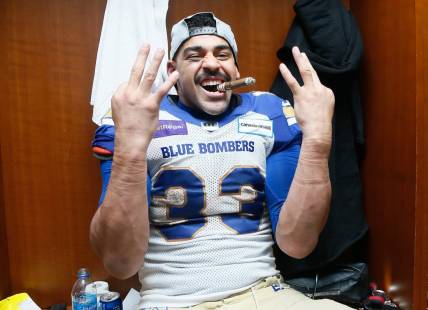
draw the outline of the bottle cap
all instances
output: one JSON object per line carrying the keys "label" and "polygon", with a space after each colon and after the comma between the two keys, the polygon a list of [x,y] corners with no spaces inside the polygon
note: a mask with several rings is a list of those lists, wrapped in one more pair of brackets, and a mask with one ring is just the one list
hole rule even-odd
{"label": "bottle cap", "polygon": [[86,268],[80,268],[78,272],[77,273],[77,277],[80,278],[88,278],[90,277],[90,273],[88,269]]}

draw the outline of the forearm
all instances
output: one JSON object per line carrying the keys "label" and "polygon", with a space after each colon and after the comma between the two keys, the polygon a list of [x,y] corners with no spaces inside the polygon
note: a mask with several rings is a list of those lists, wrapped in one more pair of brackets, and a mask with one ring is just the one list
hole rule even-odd
{"label": "forearm", "polygon": [[144,44],[138,53],[128,81],[120,85],[112,97],[111,103],[113,120],[115,125],[114,152],[113,163],[108,188],[102,205],[97,211],[91,223],[90,232],[90,240],[96,251],[102,258],[105,266],[112,275],[118,278],[126,278],[135,274],[144,263],[144,256],[148,247],[149,227],[147,193],[147,149],[159,122],[159,107],[162,99],[177,81],[179,76],[178,71],[171,72],[166,80],[156,91],[152,93],[152,87],[164,54],[164,50],[158,49],[153,56],[151,64],[146,67],[146,63],[150,52],[149,44]]}
{"label": "forearm", "polygon": [[110,179],[105,198],[101,206],[97,211],[91,223],[90,234],[90,239],[93,246],[102,259],[107,270],[114,276],[118,278],[127,278],[135,274],[143,264],[148,241],[149,229],[146,184],[147,180],[146,146],[138,147],[130,143],[121,145],[121,139],[116,136],[115,151]]}
{"label": "forearm", "polygon": [[328,158],[330,146],[330,139],[323,140],[303,139],[301,150],[297,167],[286,201],[281,210],[276,231],[276,240],[282,251],[295,258],[302,258],[311,253],[318,241],[318,237],[324,226],[327,219],[331,196],[331,187],[328,169]]}

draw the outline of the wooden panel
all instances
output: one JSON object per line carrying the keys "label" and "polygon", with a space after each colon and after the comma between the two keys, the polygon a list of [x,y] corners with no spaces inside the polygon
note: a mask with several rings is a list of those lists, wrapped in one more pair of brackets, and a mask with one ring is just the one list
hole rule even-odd
{"label": "wooden panel", "polygon": [[278,70],[279,62],[276,57],[276,51],[282,46],[294,15],[292,8],[292,1],[275,0],[269,1],[269,4],[262,0],[242,0],[238,1],[214,0],[207,0],[203,1],[193,0],[170,0],[167,22],[168,33],[174,23],[185,17],[200,11],[210,11],[224,21],[230,24],[233,30],[238,46],[238,62],[241,76],[251,76],[255,77],[257,81],[256,85],[251,88],[246,88],[242,91],[255,90],[269,90],[276,74]]}
{"label": "wooden panel", "polygon": [[415,12],[413,0],[396,0],[392,6],[389,0],[357,0],[351,2],[351,7],[358,20],[363,34],[365,46],[365,55],[363,65],[363,102],[366,120],[366,157],[363,164],[364,201],[370,228],[370,243],[369,250],[371,276],[396,299],[404,309],[417,309],[412,307],[414,252],[415,216],[416,156],[415,65]]}
{"label": "wooden panel", "polygon": [[[11,291],[10,290],[9,261],[9,257],[7,243],[6,226],[3,182],[2,165],[3,163],[1,159],[2,158],[1,137],[0,138],[0,273],[1,277],[0,282],[0,300],[10,295]],[[4,29],[6,21],[5,20],[5,3],[0,0],[0,30]],[[4,79],[1,74],[0,77],[0,104],[4,105],[6,101],[4,99],[1,94],[4,94],[4,87],[2,87]],[[4,31],[0,31],[0,46],[5,46],[7,41]],[[2,60],[7,58],[5,51],[7,49],[1,48],[0,51],[0,64],[4,64]],[[6,68],[3,65],[2,68]]]}
{"label": "wooden panel", "polygon": [[1,276],[0,285],[0,300],[10,295],[11,292],[10,289],[9,260],[8,250],[7,245],[7,237],[6,233],[5,220],[4,207],[2,174],[1,157],[1,143],[0,146],[0,254],[0,272]]}
{"label": "wooden panel", "polygon": [[424,0],[417,0],[415,12],[416,16],[416,70],[416,102],[417,124],[416,130],[417,146],[417,170],[416,211],[415,256],[415,276],[413,284],[414,289],[413,293],[414,305],[414,309],[426,309],[427,305],[428,277],[428,208],[426,207],[428,200],[428,110],[428,28],[426,22],[428,18],[428,3]]}
{"label": "wooden panel", "polygon": [[90,150],[91,139],[95,126],[91,123],[90,92],[98,42],[106,0],[82,1],[53,0],[40,2],[28,0],[3,0],[5,20],[0,32],[6,35],[7,64],[0,66],[8,71],[2,75],[1,92],[3,96],[0,129],[1,134],[5,211],[7,221],[8,249],[10,257],[11,288],[13,293],[27,291],[39,305],[46,307],[55,302],[69,301],[69,295],[78,267],[88,266],[98,278],[106,275],[89,245],[88,236],[89,222],[96,208],[100,187],[100,181],[97,160],[92,157]]}

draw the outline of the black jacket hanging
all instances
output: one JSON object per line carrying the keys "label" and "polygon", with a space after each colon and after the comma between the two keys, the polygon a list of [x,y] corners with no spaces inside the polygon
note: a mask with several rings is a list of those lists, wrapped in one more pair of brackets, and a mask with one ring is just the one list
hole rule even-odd
{"label": "black jacket hanging", "polygon": [[[314,271],[324,267],[337,258],[352,245],[363,237],[367,231],[367,226],[362,205],[362,192],[359,167],[359,152],[364,144],[363,117],[358,86],[359,66],[363,50],[362,39],[355,20],[351,14],[343,5],[341,0],[298,0],[294,7],[296,15],[287,37],[284,45],[277,53],[278,58],[286,64],[296,78],[302,83],[300,75],[291,53],[291,47],[296,46],[306,53],[324,85],[332,89],[335,95],[335,113],[333,119],[333,139],[329,163],[330,175],[332,186],[332,201],[328,221],[320,237],[318,245],[309,256],[301,260],[294,259],[281,252],[276,246],[274,250],[278,267],[285,276],[292,276],[308,271]],[[271,89],[272,93],[287,99],[294,105],[292,94],[279,72],[278,72]]]}

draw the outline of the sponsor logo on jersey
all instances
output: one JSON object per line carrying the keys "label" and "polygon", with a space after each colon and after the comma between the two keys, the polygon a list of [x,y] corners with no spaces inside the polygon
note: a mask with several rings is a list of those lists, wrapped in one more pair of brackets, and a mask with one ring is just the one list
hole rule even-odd
{"label": "sponsor logo on jersey", "polygon": [[295,113],[293,108],[288,100],[284,100],[286,101],[282,101],[282,107],[283,113],[287,120],[288,125],[290,126],[296,123],[297,123],[297,121],[295,117]]}
{"label": "sponsor logo on jersey", "polygon": [[159,120],[159,124],[157,129],[154,134],[154,138],[164,137],[168,136],[177,135],[187,135],[188,133],[187,126],[185,122],[186,121],[178,120]]}
{"label": "sponsor logo on jersey", "polygon": [[243,133],[252,134],[261,136],[272,137],[273,135],[273,124],[271,120],[254,119],[244,118],[238,118],[238,132]]}

